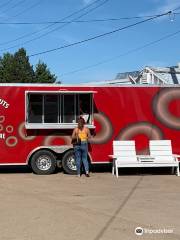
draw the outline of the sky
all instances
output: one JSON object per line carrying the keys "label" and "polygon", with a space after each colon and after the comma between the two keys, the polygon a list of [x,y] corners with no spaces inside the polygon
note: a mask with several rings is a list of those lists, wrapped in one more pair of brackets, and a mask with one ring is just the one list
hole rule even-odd
{"label": "sky", "polygon": [[[51,72],[55,74],[58,80],[65,84],[74,84],[107,80],[115,79],[117,73],[122,72],[138,70],[142,70],[145,66],[159,67],[174,66],[180,61],[180,13],[180,0],[141,0],[137,1],[129,0],[124,1],[116,0],[43,0],[0,0],[0,56],[7,52],[13,53],[23,46],[26,50],[31,63],[34,67],[39,60],[46,63]],[[166,13],[173,10],[171,14],[141,23],[135,25],[98,38],[68,47],[64,47],[81,41],[137,23],[149,18],[143,16],[151,16]],[[94,20],[117,19],[119,18],[131,18],[112,21],[91,21]],[[57,50],[42,54],[35,55],[56,48],[62,48]],[[66,23],[47,23],[47,22],[65,21]],[[14,23],[37,23],[35,24],[12,24]],[[74,21],[86,21],[84,22],[72,22]]]}

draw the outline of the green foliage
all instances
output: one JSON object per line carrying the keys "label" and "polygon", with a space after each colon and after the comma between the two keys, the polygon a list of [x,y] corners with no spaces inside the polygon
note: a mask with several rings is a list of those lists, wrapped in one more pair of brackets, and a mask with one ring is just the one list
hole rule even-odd
{"label": "green foliage", "polygon": [[31,65],[30,64],[28,56],[26,55],[26,51],[23,47],[16,52],[15,54],[6,53],[2,56],[4,57],[0,57],[0,83],[52,83],[56,81],[56,76],[53,74],[51,74],[49,69],[48,69],[46,64],[39,62],[36,67],[35,71],[33,70],[33,66]]}
{"label": "green foliage", "polygon": [[39,61],[40,62],[36,65],[35,76],[36,82],[45,83],[54,83],[56,81],[57,77],[53,74],[51,74],[49,69],[48,69],[46,64]]}

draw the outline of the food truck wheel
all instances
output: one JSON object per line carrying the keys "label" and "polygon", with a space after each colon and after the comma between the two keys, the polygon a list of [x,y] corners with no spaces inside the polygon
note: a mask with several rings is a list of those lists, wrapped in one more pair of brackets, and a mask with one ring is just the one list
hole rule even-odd
{"label": "food truck wheel", "polygon": [[66,152],[63,157],[62,160],[62,166],[64,170],[66,173],[74,175],[77,174],[77,170],[75,161],[74,152],[75,151],[71,150],[67,152]]}
{"label": "food truck wheel", "polygon": [[47,150],[41,150],[37,152],[32,156],[31,162],[31,166],[34,173],[43,175],[44,174],[50,174],[54,172],[56,168],[56,159],[55,155],[51,152]]}

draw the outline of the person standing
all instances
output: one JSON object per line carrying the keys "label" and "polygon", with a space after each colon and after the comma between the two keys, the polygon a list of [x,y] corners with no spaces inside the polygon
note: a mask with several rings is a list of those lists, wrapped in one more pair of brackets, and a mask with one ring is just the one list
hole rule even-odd
{"label": "person standing", "polygon": [[87,157],[88,155],[88,140],[91,136],[90,131],[86,126],[85,128],[85,122],[83,118],[79,118],[78,122],[78,126],[73,130],[72,137],[72,141],[75,141],[74,146],[74,151],[76,163],[77,169],[77,174],[80,178],[81,174],[81,166],[83,162],[83,164],[85,169],[85,173],[86,177],[90,177],[89,172],[89,165]]}

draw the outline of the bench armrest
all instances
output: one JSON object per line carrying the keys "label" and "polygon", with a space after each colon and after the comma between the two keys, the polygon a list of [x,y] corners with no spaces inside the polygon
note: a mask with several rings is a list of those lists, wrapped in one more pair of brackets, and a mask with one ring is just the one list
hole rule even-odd
{"label": "bench armrest", "polygon": [[173,157],[180,158],[180,155],[177,154],[173,154]]}

